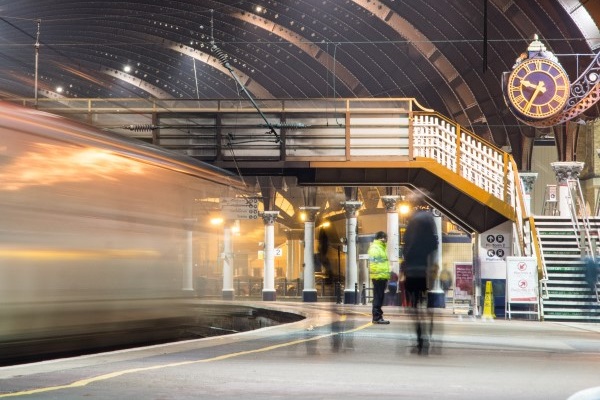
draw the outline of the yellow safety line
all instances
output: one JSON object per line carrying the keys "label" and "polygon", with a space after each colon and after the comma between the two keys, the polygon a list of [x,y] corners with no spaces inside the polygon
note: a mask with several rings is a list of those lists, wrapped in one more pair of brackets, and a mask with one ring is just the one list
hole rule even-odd
{"label": "yellow safety line", "polygon": [[[29,395],[65,389],[84,387],[89,384],[110,379],[129,374],[166,368],[175,367],[199,363],[204,363],[223,360],[235,357],[251,354],[263,352],[317,340],[335,335],[352,333],[363,329],[373,324],[370,321],[369,323],[347,331],[330,333],[305,339],[301,339],[257,349],[228,354],[206,359],[185,361],[181,362],[158,365],[148,367],[123,370],[76,381],[70,384],[46,387],[9,393],[0,394],[0,398]],[[340,319],[345,321],[345,315]]]}

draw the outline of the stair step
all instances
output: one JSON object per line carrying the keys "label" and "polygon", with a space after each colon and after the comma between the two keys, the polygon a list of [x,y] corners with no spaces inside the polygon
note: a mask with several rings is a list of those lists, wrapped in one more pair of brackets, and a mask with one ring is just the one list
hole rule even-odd
{"label": "stair step", "polygon": [[555,272],[559,273],[562,272],[575,273],[579,273],[584,274],[585,269],[583,267],[573,266],[562,266],[558,265],[550,266],[547,265],[546,268],[548,272]]}
{"label": "stair step", "polygon": [[564,230],[556,230],[548,231],[540,230],[539,229],[538,234],[541,239],[552,237],[550,238],[559,238],[563,237],[566,241],[572,240],[576,240],[578,236],[571,229],[570,231],[566,229]]}
{"label": "stair step", "polygon": [[[548,295],[547,299],[542,298],[544,319],[551,320],[556,320],[590,322],[600,322],[600,305],[595,291],[591,291],[585,279],[586,269],[582,255],[590,242],[600,248],[600,217],[590,218],[590,236],[584,237],[581,230],[576,230],[571,219],[554,216],[535,216],[535,222],[542,254],[546,266],[547,278],[544,283],[544,293]],[[584,225],[582,220],[578,220],[582,228]]]}
{"label": "stair step", "polygon": [[568,284],[572,284],[578,287],[583,286],[587,287],[589,286],[585,278],[583,273],[579,273],[565,272],[564,271],[558,272],[554,272],[548,271],[548,279],[545,283],[554,283],[560,285]]}
{"label": "stair step", "polygon": [[[593,292],[585,283],[575,283],[567,281],[558,282],[552,281],[547,281],[549,291],[555,290],[559,290],[562,292],[571,291],[569,292],[574,293]],[[559,286],[555,287],[549,286],[552,284],[561,284],[574,285],[567,287]]]}
{"label": "stair step", "polygon": [[544,313],[544,320],[566,320],[566,319],[574,321],[585,322],[600,322],[600,314],[592,316],[573,314],[548,314]]}
{"label": "stair step", "polygon": [[595,294],[580,293],[578,294],[573,292],[553,290],[549,288],[548,290],[548,294],[551,298],[558,299],[556,298],[573,299],[593,299],[595,298]]}
{"label": "stair step", "polygon": [[578,271],[583,270],[583,266],[582,264],[578,262],[566,261],[552,261],[550,262],[546,261],[546,269],[555,268],[566,268],[573,271]]}
{"label": "stair step", "polygon": [[544,310],[544,315],[547,316],[576,316],[580,318],[599,318],[600,320],[600,312],[573,311],[567,310],[560,311],[548,310]]}
{"label": "stair step", "polygon": [[581,257],[581,252],[579,249],[569,250],[565,249],[557,250],[548,250],[544,249],[543,253],[546,258],[553,258],[580,259]]}
{"label": "stair step", "polygon": [[[600,306],[598,302],[590,301],[571,301],[567,302],[559,300],[552,300],[544,299],[543,302],[545,308],[549,306],[573,306],[574,308],[589,309],[591,308],[600,311]],[[586,307],[580,307],[584,305]],[[555,310],[555,308],[552,309]]]}
{"label": "stair step", "polygon": [[556,279],[549,279],[547,283],[550,284],[558,285],[562,286],[567,285],[573,285],[573,289],[590,290],[586,281],[582,279],[558,279],[559,278],[563,278],[559,276],[548,276],[548,278],[553,278],[551,277],[558,278]]}
{"label": "stair step", "polygon": [[[571,239],[565,239],[564,236],[559,236],[555,237],[542,237],[540,241],[543,245],[549,245],[562,247],[567,248],[574,248],[578,247],[581,242],[575,238]],[[595,242],[596,240],[591,241]]]}
{"label": "stair step", "polygon": [[574,256],[562,255],[552,255],[550,256],[544,256],[544,260],[546,261],[546,265],[552,264],[556,265],[557,264],[563,264],[575,266],[580,266],[584,264],[581,261],[581,255]]}

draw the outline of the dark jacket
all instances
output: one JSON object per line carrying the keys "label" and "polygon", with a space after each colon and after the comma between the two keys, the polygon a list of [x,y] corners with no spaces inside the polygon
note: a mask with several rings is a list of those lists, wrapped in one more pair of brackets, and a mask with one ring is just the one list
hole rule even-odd
{"label": "dark jacket", "polygon": [[436,232],[436,227],[431,213],[426,211],[418,211],[409,221],[404,236],[404,246],[403,250],[404,262],[404,272],[407,277],[426,277],[427,273],[427,269],[431,261],[430,257],[434,251],[438,249],[438,240]]}

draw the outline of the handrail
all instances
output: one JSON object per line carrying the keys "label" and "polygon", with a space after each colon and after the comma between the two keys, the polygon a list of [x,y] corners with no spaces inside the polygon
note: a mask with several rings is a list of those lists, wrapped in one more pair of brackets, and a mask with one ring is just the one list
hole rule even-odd
{"label": "handrail", "polygon": [[[583,243],[580,243],[580,248],[585,251],[585,255],[590,256],[592,260],[595,264],[596,258],[596,249],[595,242],[592,240],[590,230],[591,230],[591,226],[588,215],[587,208],[583,205],[580,204],[579,211],[577,205],[583,198],[583,193],[578,179],[568,179],[567,184],[569,189],[568,193],[569,195],[567,199],[571,209],[571,218],[573,226],[579,234],[584,233],[584,238]],[[579,223],[579,217],[582,219],[582,227]]]}
{"label": "handrail", "polygon": [[[146,112],[199,112],[230,111],[256,113],[256,110],[251,101],[247,99],[168,99],[146,98],[66,98],[44,98],[38,99],[38,104],[36,108],[50,112],[89,113],[99,112],[104,113],[112,111],[120,114]],[[425,107],[414,98],[330,98],[266,99],[254,99],[264,112],[310,112],[327,110],[329,114],[344,114],[348,108],[352,110],[360,110],[358,106],[379,113],[383,113],[387,110],[378,106],[378,104],[406,103],[405,112],[412,112],[416,110],[427,112],[435,111]],[[2,100],[34,108],[35,98],[7,98]]]}
{"label": "handrail", "polygon": [[488,143],[462,127],[437,113],[414,113],[413,134],[413,157],[423,157],[431,159],[503,201],[509,204],[506,197],[505,172],[505,152],[493,145]]}
{"label": "handrail", "polygon": [[[507,154],[507,164],[509,167],[509,173],[506,175],[510,182],[512,177],[511,185],[513,189],[507,188],[507,194],[516,194],[511,197],[511,204],[515,211],[515,216],[516,230],[522,255],[526,254],[526,248],[524,234],[524,224],[523,222],[527,216],[526,213],[526,209],[523,196],[524,191],[522,185],[521,179],[518,175],[518,170],[515,161],[511,156]],[[538,263],[540,260],[538,257]]]}
{"label": "handrail", "polygon": [[[591,224],[589,220],[588,210],[583,203],[583,194],[579,180],[580,179],[568,179],[567,184],[569,189],[568,193],[569,195],[568,200],[571,210],[571,219],[574,227],[580,235],[582,229],[585,236],[584,243],[580,245],[586,256],[590,257],[593,265],[597,267],[597,248],[596,243],[591,236]],[[595,285],[595,293],[597,301],[600,302],[600,290],[597,277]],[[580,227],[578,215],[581,217],[583,228]],[[577,210],[577,204],[579,204],[579,210]]]}
{"label": "handrail", "polygon": [[[298,161],[339,161],[380,160],[382,156],[398,161],[414,160],[416,156],[429,158],[475,185],[507,205],[508,217],[515,222],[514,232],[517,243],[513,249],[517,255],[526,253],[523,221],[526,216],[520,180],[515,162],[511,155],[444,116],[419,104],[414,98],[365,99],[361,98],[313,99],[261,99],[256,101],[264,113],[275,121],[280,117],[282,126],[289,125],[282,134],[283,148],[265,140],[252,114],[255,110],[250,101],[238,99],[89,99],[40,99],[38,109],[84,115],[109,113],[143,115],[146,120],[157,115],[156,130],[148,134],[152,140],[166,148],[193,149],[189,154],[206,160],[231,159],[232,155],[220,152],[223,146],[238,158]],[[180,127],[161,126],[161,121],[168,121],[169,113],[187,112],[212,116],[215,120],[202,121],[195,134],[188,137],[182,136]],[[231,138],[222,129],[228,122],[235,120],[235,131]],[[10,99],[9,101],[26,103],[32,99]],[[331,117],[335,119],[336,124],[330,124]],[[304,123],[293,124],[294,119]],[[221,113],[219,120],[215,113]]]}
{"label": "handrail", "polygon": [[516,164],[512,156],[488,142],[473,134],[456,123],[437,113],[415,112],[413,124],[413,157],[424,157],[432,159],[453,172],[468,180],[509,205],[514,211],[514,220],[515,226],[513,230],[517,238],[516,256],[526,254],[523,222],[526,217],[526,210],[523,198],[523,191]]}
{"label": "handrail", "polygon": [[[532,237],[532,243],[536,257],[539,263],[539,275],[541,275],[540,281],[542,290],[542,298],[547,299],[549,298],[549,293],[547,285],[548,279],[548,274],[544,256],[540,240],[541,240],[537,232],[537,228],[535,224],[535,220],[533,216],[529,216],[528,221],[529,221],[531,237]],[[544,296],[544,290],[546,294]]]}

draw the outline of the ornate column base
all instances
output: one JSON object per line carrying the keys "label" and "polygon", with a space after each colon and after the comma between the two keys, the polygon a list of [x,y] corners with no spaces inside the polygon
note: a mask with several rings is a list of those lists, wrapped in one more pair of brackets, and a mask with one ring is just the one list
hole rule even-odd
{"label": "ornate column base", "polygon": [[225,300],[233,300],[234,298],[234,290],[222,290],[222,299]]}
{"label": "ornate column base", "polygon": [[358,304],[357,298],[358,294],[353,290],[351,291],[348,290],[344,291],[344,304]]}
{"label": "ornate column base", "polygon": [[273,290],[263,290],[262,295],[262,300],[265,301],[275,301],[276,299],[276,292]]}
{"label": "ornate column base", "polygon": [[303,302],[317,302],[317,291],[315,290],[304,290],[303,293]]}

